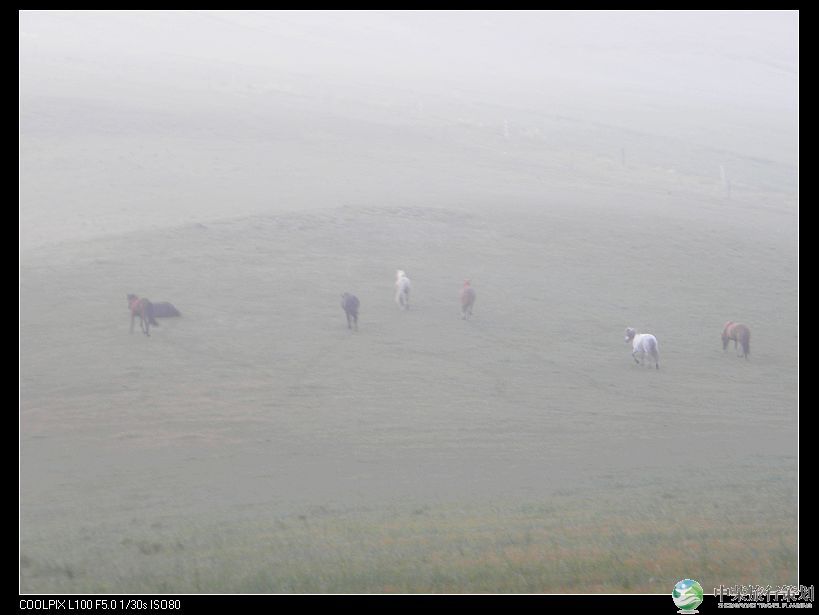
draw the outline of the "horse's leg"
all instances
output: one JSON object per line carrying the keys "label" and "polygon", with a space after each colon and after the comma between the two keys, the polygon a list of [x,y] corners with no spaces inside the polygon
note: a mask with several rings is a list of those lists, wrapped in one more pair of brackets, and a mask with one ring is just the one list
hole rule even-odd
{"label": "horse's leg", "polygon": [[637,354],[636,351],[632,353],[632,356],[635,361],[639,366],[640,362],[637,358],[636,355]]}
{"label": "horse's leg", "polygon": [[131,314],[131,320],[129,333],[133,334],[134,328],[135,313],[133,311]]}

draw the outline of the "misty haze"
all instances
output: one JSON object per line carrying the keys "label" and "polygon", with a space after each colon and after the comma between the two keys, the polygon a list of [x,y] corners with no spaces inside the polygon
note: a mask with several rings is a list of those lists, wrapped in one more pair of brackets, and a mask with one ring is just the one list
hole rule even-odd
{"label": "misty haze", "polygon": [[[490,12],[20,11],[19,16],[20,592],[33,593],[669,593],[680,579],[695,578],[709,595],[717,586],[797,584],[798,12]],[[748,356],[722,335],[728,322],[747,324],[751,336]]]}

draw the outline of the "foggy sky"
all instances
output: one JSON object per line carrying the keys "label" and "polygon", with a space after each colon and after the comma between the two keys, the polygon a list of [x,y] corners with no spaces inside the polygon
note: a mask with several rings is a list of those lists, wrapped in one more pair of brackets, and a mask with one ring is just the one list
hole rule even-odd
{"label": "foggy sky", "polygon": [[[735,12],[479,11],[392,12],[214,11],[25,11],[19,12],[19,87],[21,160],[21,227],[44,229],[58,200],[64,209],[83,209],[96,197],[103,208],[115,200],[124,211],[162,199],[164,186],[188,186],[199,207],[216,198],[206,180],[231,169],[246,169],[244,176],[225,177],[224,195],[241,184],[247,189],[233,204],[258,199],[272,188],[254,184],[261,173],[250,168],[267,152],[270,165],[304,156],[305,162],[286,178],[276,178],[292,204],[329,200],[326,194],[309,194],[312,153],[304,143],[344,143],[315,170],[337,194],[365,178],[363,172],[342,165],[356,159],[366,171],[370,147],[365,137],[351,138],[352,131],[394,141],[393,150],[411,150],[433,127],[441,132],[441,152],[448,155],[446,127],[460,123],[496,131],[474,138],[494,138],[509,121],[516,130],[539,134],[541,150],[559,159],[567,142],[581,152],[591,129],[622,131],[606,147],[605,155],[618,156],[628,132],[669,141],[643,159],[646,165],[680,166],[667,158],[685,149],[689,161],[710,150],[706,175],[718,178],[724,153],[753,163],[728,166],[734,179],[757,176],[756,161],[770,163],[776,188],[794,193],[798,126],[798,11]],[[417,153],[414,169],[421,181],[439,171],[435,148],[427,142]],[[542,121],[565,121],[587,134],[552,139]],[[475,164],[465,149],[450,175]],[[404,170],[385,166],[379,176],[388,184]],[[489,152],[496,144],[471,140],[467,146]],[[143,174],[137,182],[132,168],[114,161],[127,158]],[[202,152],[212,152],[219,162],[201,160]],[[155,194],[137,194],[148,185],[157,188]],[[566,155],[569,167],[578,160],[576,152]],[[161,176],[175,164],[176,178]],[[167,151],[168,163],[153,159]],[[543,166],[523,157],[519,163]],[[117,136],[132,140],[114,145]]]}
{"label": "foggy sky", "polygon": [[[794,12],[567,12],[352,12],[162,11],[58,12],[24,11],[20,13],[20,97],[51,95],[117,100],[133,98],[147,105],[197,104],[189,96],[204,95],[229,98],[213,81],[236,78],[235,88],[261,89],[287,86],[288,79],[301,79],[325,87],[381,85],[384,96],[411,92],[432,96],[479,95],[499,104],[539,105],[553,103],[567,110],[574,103],[582,109],[598,106],[583,98],[602,91],[615,103],[621,99],[706,113],[714,105],[794,115],[798,104],[798,14]],[[598,117],[613,121],[612,116],[598,109]]]}

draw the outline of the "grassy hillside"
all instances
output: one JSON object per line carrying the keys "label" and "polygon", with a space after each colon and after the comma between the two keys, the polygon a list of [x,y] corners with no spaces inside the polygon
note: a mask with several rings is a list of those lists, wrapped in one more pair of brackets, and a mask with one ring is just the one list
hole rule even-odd
{"label": "grassy hillside", "polygon": [[[460,201],[445,207],[383,203],[277,215],[244,216],[53,245],[20,253],[20,410],[21,590],[31,592],[427,592],[668,592],[681,577],[698,578],[707,592],[720,583],[791,583],[796,581],[796,217],[789,202],[717,198],[690,181],[679,191],[609,191],[569,178],[546,198],[515,194],[506,203]],[[184,317],[162,321],[149,338],[128,332],[127,292],[175,303]],[[657,335],[661,349],[661,371],[635,366],[622,336],[626,325]],[[752,329],[751,360],[721,350],[720,330],[727,319],[746,322]],[[401,313],[393,302],[392,282],[399,267],[413,279],[412,309]],[[348,290],[361,299],[360,332],[348,332],[338,296]],[[457,300],[460,283],[468,276],[478,292],[473,320],[460,320]]]}

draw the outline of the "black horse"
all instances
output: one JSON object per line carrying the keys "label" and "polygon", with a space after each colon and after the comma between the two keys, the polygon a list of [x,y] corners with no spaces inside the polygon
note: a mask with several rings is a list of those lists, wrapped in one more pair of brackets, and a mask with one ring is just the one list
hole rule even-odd
{"label": "black horse", "polygon": [[351,330],[353,323],[357,332],[358,328],[358,314],[360,302],[356,296],[345,292],[342,295],[341,305],[345,312],[347,320],[348,326]]}

